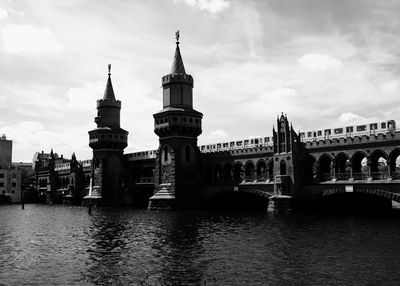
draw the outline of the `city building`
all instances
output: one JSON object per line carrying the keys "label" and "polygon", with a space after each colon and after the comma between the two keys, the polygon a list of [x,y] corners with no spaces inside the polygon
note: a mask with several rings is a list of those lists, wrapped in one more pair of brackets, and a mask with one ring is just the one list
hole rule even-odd
{"label": "city building", "polygon": [[21,178],[22,170],[12,164],[12,140],[7,140],[6,136],[2,135],[0,138],[0,202],[5,203],[21,203]]}

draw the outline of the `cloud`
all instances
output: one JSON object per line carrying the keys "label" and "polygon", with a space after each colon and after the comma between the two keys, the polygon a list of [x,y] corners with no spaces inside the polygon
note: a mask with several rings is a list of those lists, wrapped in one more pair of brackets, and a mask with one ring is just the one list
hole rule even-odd
{"label": "cloud", "polygon": [[33,53],[41,53],[56,52],[61,50],[61,44],[57,41],[52,32],[49,28],[39,28],[27,25],[7,25],[1,32],[1,38],[3,43],[3,47],[5,52],[14,54]]}
{"label": "cloud", "polygon": [[270,93],[265,93],[260,96],[263,98],[270,99],[274,99],[281,100],[285,98],[292,98],[297,96],[297,91],[291,88],[286,88],[286,87],[284,88],[280,88],[275,90]]}
{"label": "cloud", "polygon": [[365,123],[369,121],[368,119],[357,114],[350,112],[345,112],[340,115],[339,118],[338,117],[339,122],[346,124],[354,124]]}
{"label": "cloud", "polygon": [[223,130],[222,129],[218,129],[213,131],[208,134],[201,137],[201,141],[205,143],[205,144],[209,143],[220,142],[225,140],[229,137],[227,133]]}
{"label": "cloud", "polygon": [[312,71],[327,71],[328,69],[335,68],[339,68],[342,66],[342,62],[339,60],[328,55],[320,54],[306,54],[298,59],[298,62],[307,69],[311,70]]}
{"label": "cloud", "polygon": [[67,91],[68,103],[68,107],[72,110],[89,111],[93,111],[96,107],[96,101],[101,98],[103,92],[105,88],[105,81],[97,81],[95,82],[87,83],[82,87],[77,87],[71,88]]}
{"label": "cloud", "polygon": [[5,9],[0,8],[0,20],[4,20],[4,19],[8,18],[9,15],[7,10]]}
{"label": "cloud", "polygon": [[[229,1],[223,0],[180,0],[190,6],[197,8],[201,10],[205,10],[214,14],[221,12],[229,7],[230,4]],[[179,0],[174,0],[176,2]]]}

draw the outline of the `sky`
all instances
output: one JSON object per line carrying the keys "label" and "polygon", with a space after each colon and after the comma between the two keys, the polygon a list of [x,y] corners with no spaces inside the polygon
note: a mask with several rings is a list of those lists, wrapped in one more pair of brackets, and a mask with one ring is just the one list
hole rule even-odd
{"label": "sky", "polygon": [[162,109],[161,77],[170,72],[175,48],[175,31],[180,30],[180,47],[186,71],[194,77],[194,108],[203,113],[203,133],[199,137],[199,144],[228,141],[258,136],[271,136],[277,114],[286,113],[296,131],[312,130],[394,119],[399,123],[400,86],[400,1],[344,0],[327,1],[321,0],[148,0],[144,1],[112,0],[0,0],[0,131],[13,141],[13,162],[30,162],[35,152],[51,150],[69,159],[74,151],[79,160],[90,159],[93,153],[88,144],[88,131],[95,128],[96,100],[102,98],[107,80],[107,65],[112,64],[112,80],[116,98],[122,102],[121,127],[129,132],[129,141],[125,153],[158,148],[158,138],[153,131],[154,124],[152,115]]}

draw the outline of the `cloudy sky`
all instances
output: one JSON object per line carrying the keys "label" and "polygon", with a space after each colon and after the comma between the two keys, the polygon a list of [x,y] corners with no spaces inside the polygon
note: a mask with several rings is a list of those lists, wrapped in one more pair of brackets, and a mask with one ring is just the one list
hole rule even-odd
{"label": "cloudy sky", "polygon": [[317,0],[246,0],[148,0],[144,1],[78,0],[42,0],[38,1],[0,0],[0,131],[13,141],[13,161],[30,161],[35,151],[54,151],[69,158],[74,151],[79,159],[91,159],[87,132],[95,127],[96,100],[102,97],[107,79],[107,64],[112,63],[112,79],[117,99],[122,101],[121,126],[130,132],[127,153],[158,147],[158,140],[153,131],[153,114],[162,108],[161,77],[169,72],[175,48],[174,32],[179,29],[181,33],[181,50],[186,69],[195,79],[194,108],[203,113],[203,133],[199,138],[200,144],[265,135],[269,136],[277,115],[286,112],[296,131],[343,126],[361,122],[392,119],[399,120],[400,93],[400,1],[344,0],[327,1]]}

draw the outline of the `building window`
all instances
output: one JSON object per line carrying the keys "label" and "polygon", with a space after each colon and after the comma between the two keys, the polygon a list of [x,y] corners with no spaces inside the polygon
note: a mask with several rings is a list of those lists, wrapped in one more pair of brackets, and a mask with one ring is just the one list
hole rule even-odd
{"label": "building window", "polygon": [[14,172],[12,175],[12,178],[16,178],[17,176],[16,172],[15,174]]}
{"label": "building window", "polygon": [[13,194],[16,192],[13,190],[12,193]]}
{"label": "building window", "polygon": [[4,178],[4,173],[0,173],[0,178]]}
{"label": "building window", "polygon": [[4,182],[0,182],[0,187],[4,187]]}
{"label": "building window", "polygon": [[168,146],[164,146],[164,162],[167,162],[168,160]]}
{"label": "building window", "polygon": [[16,187],[16,182],[12,182],[12,187]]}

